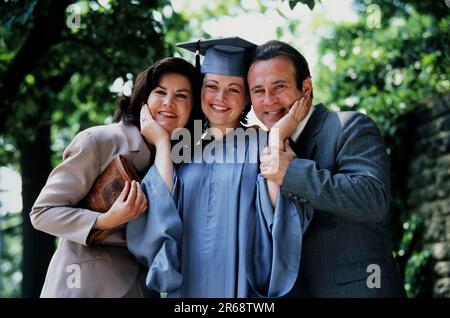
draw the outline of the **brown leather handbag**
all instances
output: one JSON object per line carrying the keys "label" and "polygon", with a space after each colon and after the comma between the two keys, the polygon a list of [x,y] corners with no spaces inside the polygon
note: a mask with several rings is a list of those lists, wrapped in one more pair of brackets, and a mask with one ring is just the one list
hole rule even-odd
{"label": "brown leather handbag", "polygon": [[[130,184],[132,180],[141,182],[141,179],[132,163],[120,154],[118,154],[96,179],[96,180],[87,194],[80,203],[81,207],[94,211],[103,213],[109,210],[123,189],[127,180]],[[99,243],[118,229],[112,229],[110,230],[92,230],[88,237],[87,241],[88,245]]]}

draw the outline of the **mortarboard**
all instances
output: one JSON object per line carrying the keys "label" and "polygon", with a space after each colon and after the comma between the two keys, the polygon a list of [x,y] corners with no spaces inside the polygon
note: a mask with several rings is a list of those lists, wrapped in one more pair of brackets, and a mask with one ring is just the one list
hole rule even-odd
{"label": "mortarboard", "polygon": [[230,76],[235,76],[246,77],[249,59],[249,55],[256,46],[257,45],[237,37],[231,37],[227,38],[221,38],[217,39],[201,40],[190,42],[179,43],[177,46],[196,53],[196,65],[198,68],[200,54],[205,56],[201,68],[201,73],[207,73],[220,74]]}

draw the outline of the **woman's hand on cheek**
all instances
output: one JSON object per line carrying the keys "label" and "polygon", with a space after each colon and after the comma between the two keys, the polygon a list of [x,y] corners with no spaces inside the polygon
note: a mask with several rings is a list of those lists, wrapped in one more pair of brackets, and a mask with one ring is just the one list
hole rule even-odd
{"label": "woman's hand on cheek", "polygon": [[170,142],[170,137],[167,131],[162,127],[158,123],[153,117],[150,112],[147,104],[144,104],[141,109],[140,115],[140,119],[141,133],[144,137],[146,141],[156,146],[161,143]]}
{"label": "woman's hand on cheek", "polygon": [[308,114],[310,110],[309,97],[302,97],[295,101],[293,105],[290,109],[288,113],[282,118],[271,128],[269,136],[269,145],[274,144],[279,145],[281,150],[285,148],[283,146],[286,139],[292,136],[295,131],[300,123],[305,119]]}

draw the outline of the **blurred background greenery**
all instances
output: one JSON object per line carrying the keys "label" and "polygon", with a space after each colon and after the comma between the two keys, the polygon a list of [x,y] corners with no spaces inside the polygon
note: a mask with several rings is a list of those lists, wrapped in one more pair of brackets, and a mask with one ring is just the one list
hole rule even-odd
{"label": "blurred background greenery", "polygon": [[[28,214],[50,171],[61,159],[63,150],[77,132],[91,126],[111,122],[118,96],[130,93],[135,75],[147,65],[164,56],[186,54],[173,47],[177,42],[220,36],[240,36],[258,44],[274,38],[288,42],[300,50],[311,63],[316,102],[322,102],[333,110],[356,110],[366,113],[374,119],[384,134],[392,166],[393,195],[390,217],[392,231],[393,253],[400,265],[409,297],[433,297],[429,267],[430,251],[421,241],[424,228],[424,219],[408,211],[407,192],[404,183],[405,144],[413,142],[405,134],[405,124],[402,118],[419,104],[429,99],[448,95],[450,91],[449,22],[449,8],[444,0],[427,1],[413,0],[278,0],[228,0],[206,1],[163,0],[151,1],[88,1],[10,0],[0,2],[0,168],[0,220],[0,297],[35,297],[39,294],[48,264],[55,247],[55,238],[32,229]],[[184,55],[193,62],[193,55]]]}

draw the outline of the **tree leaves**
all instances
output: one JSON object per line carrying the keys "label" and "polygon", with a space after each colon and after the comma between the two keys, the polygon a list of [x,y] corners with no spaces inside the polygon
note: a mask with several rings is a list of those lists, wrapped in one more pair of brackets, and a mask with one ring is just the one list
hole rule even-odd
{"label": "tree leaves", "polygon": [[410,133],[399,119],[419,103],[430,97],[434,98],[450,93],[450,82],[448,76],[450,65],[450,43],[447,38],[450,31],[449,20],[445,17],[450,11],[447,7],[444,14],[437,12],[445,1],[409,1],[371,0],[369,5],[378,5],[382,15],[381,27],[370,28],[367,23],[368,11],[368,1],[356,0],[360,18],[358,22],[350,25],[338,25],[330,38],[321,40],[320,47],[322,62],[319,66],[319,88],[325,92],[324,96],[328,97],[325,101],[331,108],[343,110],[357,110],[367,113],[377,122],[384,135],[388,152],[391,159],[392,198],[390,220],[394,251],[398,251],[397,258],[404,272],[408,296],[416,296],[424,292],[420,288],[420,282],[424,277],[420,271],[427,262],[427,253],[414,250],[408,252],[403,240],[414,234],[410,231],[401,229],[409,210],[406,202],[407,190],[403,184],[410,160],[407,145],[412,142]]}
{"label": "tree leaves", "polygon": [[[33,12],[36,6],[37,0],[30,0],[26,1],[22,1],[19,3],[15,3],[18,1],[11,1],[10,3],[6,2],[7,4],[0,12],[4,17],[4,27],[7,29],[12,29],[16,24],[25,25],[32,18]],[[1,12],[1,11],[5,10],[7,12]]]}

